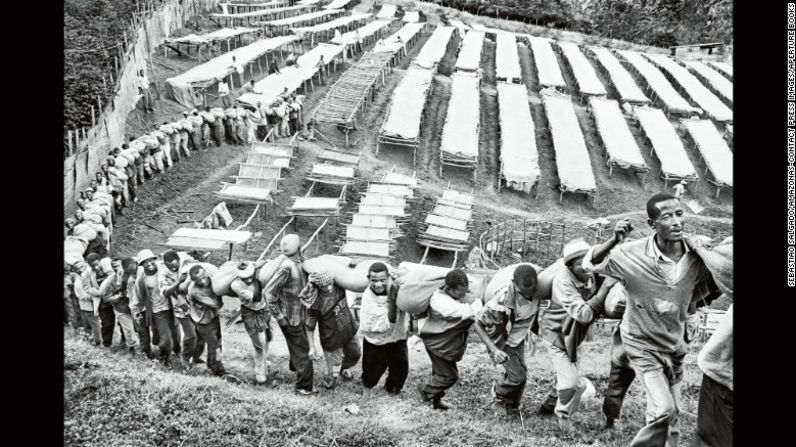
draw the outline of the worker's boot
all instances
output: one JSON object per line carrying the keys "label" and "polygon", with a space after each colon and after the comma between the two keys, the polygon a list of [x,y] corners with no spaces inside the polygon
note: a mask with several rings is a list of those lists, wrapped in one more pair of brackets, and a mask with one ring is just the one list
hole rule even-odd
{"label": "worker's boot", "polygon": [[432,401],[433,407],[434,409],[446,411],[452,408],[452,406],[442,401],[442,396],[435,396]]}

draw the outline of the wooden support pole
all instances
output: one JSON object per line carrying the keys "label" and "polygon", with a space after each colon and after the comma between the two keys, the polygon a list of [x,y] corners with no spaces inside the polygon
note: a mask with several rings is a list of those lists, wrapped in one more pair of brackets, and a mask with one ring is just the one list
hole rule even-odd
{"label": "wooden support pole", "polygon": [[91,106],[91,117],[92,127],[94,127],[96,126],[95,117],[95,111],[93,106]]}
{"label": "wooden support pole", "polygon": [[72,138],[72,132],[70,129],[67,134],[67,139],[69,151],[69,155],[74,154],[74,150]]}

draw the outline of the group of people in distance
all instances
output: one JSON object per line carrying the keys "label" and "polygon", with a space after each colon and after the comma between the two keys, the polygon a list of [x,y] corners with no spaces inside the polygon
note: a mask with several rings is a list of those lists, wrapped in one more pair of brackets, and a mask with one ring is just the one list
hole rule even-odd
{"label": "group of people in distance", "polygon": [[[442,286],[431,294],[426,311],[410,315],[396,303],[400,288],[407,285],[400,272],[379,261],[370,265],[358,315],[350,310],[345,291],[328,270],[305,273],[299,237],[291,233],[281,239],[279,265],[262,281],[261,270],[271,261],[239,262],[227,294],[240,299],[240,315],[253,347],[255,383],[274,386],[266,359],[273,336],[272,318],[281,330],[289,353],[289,370],[295,373],[295,392],[302,395],[316,394],[314,367],[315,351],[314,332],[317,328],[325,365],[322,386],[333,390],[341,380],[353,380],[351,369],[361,358],[363,392],[370,395],[386,372],[385,392],[400,394],[409,375],[408,336],[414,333],[423,341],[431,363],[431,376],[416,387],[422,401],[443,412],[453,406],[442,399],[459,378],[457,363],[463,359],[471,330],[484,343],[493,364],[502,366],[503,374],[491,385],[492,407],[499,414],[517,417],[528,377],[524,345],[530,332],[542,336],[555,371],[556,387],[538,409],[539,415],[555,415],[563,432],[574,430],[572,422],[587,384],[578,364],[578,350],[594,320],[606,313],[606,299],[613,294],[624,299],[614,300],[612,313],[622,321],[613,333],[609,379],[603,406],[607,429],[613,428],[627,391],[636,376],[643,385],[647,399],[646,423],[634,437],[632,446],[677,446],[680,395],[687,344],[695,338],[697,325],[696,308],[722,296],[715,280],[684,235],[685,219],[679,199],[661,192],[647,202],[648,225],[655,233],[637,240],[625,240],[634,229],[627,219],[617,222],[612,239],[594,247],[579,239],[565,244],[560,268],[553,275],[549,307],[541,313],[537,271],[529,264],[517,265],[509,281],[489,296],[465,302],[471,284],[464,269],[449,270]],[[224,302],[214,289],[215,266],[169,249],[160,259],[150,250],[141,250],[135,258],[108,259],[92,252],[75,271],[66,271],[65,300],[76,303],[96,345],[115,327],[109,315],[119,321],[126,344],[132,352],[138,348],[152,359],[155,355],[168,365],[174,352],[186,368],[203,363],[218,377],[228,374],[222,362],[222,333],[219,314]],[[699,445],[732,446],[732,306],[719,327],[697,358],[703,373],[697,424]],[[207,360],[201,359],[206,346]]]}

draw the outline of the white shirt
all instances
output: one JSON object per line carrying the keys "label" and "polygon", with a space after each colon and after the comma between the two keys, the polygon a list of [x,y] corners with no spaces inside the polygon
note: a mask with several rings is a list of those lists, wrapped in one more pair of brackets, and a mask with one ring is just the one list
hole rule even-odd
{"label": "white shirt", "polygon": [[437,290],[431,297],[429,303],[428,317],[419,319],[417,328],[421,331],[431,318],[448,321],[454,320],[463,320],[472,318],[480,312],[483,307],[482,301],[477,299],[469,304],[456,300],[441,290]]}
{"label": "white shirt", "polygon": [[243,74],[244,72],[244,68],[237,60],[233,62],[232,67],[236,70],[238,74]]}
{"label": "white shirt", "polygon": [[675,192],[675,196],[679,198],[683,196],[685,192],[685,186],[679,183],[673,187],[673,188]]}
{"label": "white shirt", "polygon": [[149,88],[149,81],[146,75],[142,76],[139,75],[138,80],[138,87],[144,90],[148,90]]}
{"label": "white shirt", "polygon": [[226,82],[222,81],[218,83],[218,89],[219,95],[226,95],[230,93],[228,84]]}

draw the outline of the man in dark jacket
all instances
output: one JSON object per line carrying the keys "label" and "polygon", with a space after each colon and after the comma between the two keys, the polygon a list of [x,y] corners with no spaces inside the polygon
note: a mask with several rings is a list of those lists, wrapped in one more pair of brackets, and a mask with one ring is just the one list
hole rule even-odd
{"label": "man in dark jacket", "polygon": [[444,287],[434,292],[430,300],[427,315],[418,320],[419,336],[423,341],[432,364],[432,376],[426,384],[418,384],[417,389],[424,401],[432,400],[433,409],[446,410],[451,408],[450,404],[442,401],[446,391],[458,381],[458,373],[457,362],[461,360],[467,347],[468,330],[473,323],[476,315],[484,307],[479,299],[469,305],[460,301],[468,293],[469,280],[462,269],[453,269],[446,274]]}

